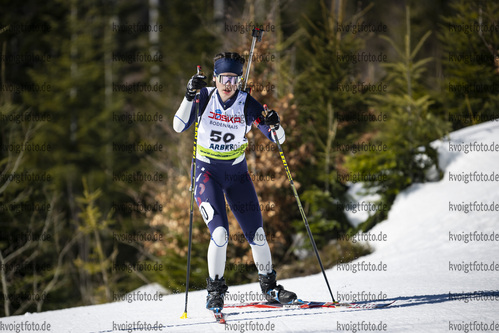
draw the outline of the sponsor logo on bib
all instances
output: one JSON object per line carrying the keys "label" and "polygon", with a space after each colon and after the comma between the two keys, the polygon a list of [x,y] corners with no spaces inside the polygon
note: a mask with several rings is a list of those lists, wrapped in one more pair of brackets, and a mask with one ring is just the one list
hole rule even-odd
{"label": "sponsor logo on bib", "polygon": [[210,111],[208,118],[224,122],[231,123],[243,123],[242,120],[243,119],[239,116],[230,116],[222,114],[222,110],[218,109],[214,111],[216,112]]}

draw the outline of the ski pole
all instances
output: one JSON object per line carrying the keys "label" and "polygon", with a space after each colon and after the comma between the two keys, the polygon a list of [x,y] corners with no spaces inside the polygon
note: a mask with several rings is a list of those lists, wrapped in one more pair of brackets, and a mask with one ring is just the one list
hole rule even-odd
{"label": "ski pole", "polygon": [[[271,130],[276,144],[277,144],[280,155],[282,161],[289,181],[291,185],[292,190],[298,205],[298,207],[305,225],[306,229],[314,250],[320,266],[323,275],[333,302],[337,302],[335,300],[328,281],[318,250],[311,231],[303,208],[297,192],[288,166],[281,146],[278,139],[275,129],[272,126]],[[265,116],[269,109],[265,103],[264,108]]]}
{"label": "ski pole", "polygon": [[[195,100],[196,105],[195,110],[195,117],[194,138],[193,151],[191,173],[192,177],[191,180],[190,193],[191,191],[190,210],[189,232],[188,245],[187,269],[186,278],[185,310],[180,319],[187,319],[187,311],[188,297],[191,259],[192,238],[193,220],[194,194],[194,190],[196,174],[196,157],[197,145],[198,125],[199,103],[199,91],[196,95]],[[201,66],[197,65],[197,75],[201,74]]]}
{"label": "ski pole", "polygon": [[242,91],[246,92],[247,84],[249,76],[250,69],[252,62],[252,58],[255,45],[257,41],[260,42],[262,38],[263,32],[264,31],[257,28],[253,28],[252,33],[252,43],[249,56],[248,62],[244,79],[244,86]]}

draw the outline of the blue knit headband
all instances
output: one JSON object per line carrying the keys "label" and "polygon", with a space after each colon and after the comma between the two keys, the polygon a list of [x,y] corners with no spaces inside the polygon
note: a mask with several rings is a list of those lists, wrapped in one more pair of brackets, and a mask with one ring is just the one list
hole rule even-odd
{"label": "blue knit headband", "polygon": [[243,72],[243,64],[239,61],[235,59],[227,58],[221,58],[215,62],[215,74],[228,73],[233,73],[239,76],[242,76]]}

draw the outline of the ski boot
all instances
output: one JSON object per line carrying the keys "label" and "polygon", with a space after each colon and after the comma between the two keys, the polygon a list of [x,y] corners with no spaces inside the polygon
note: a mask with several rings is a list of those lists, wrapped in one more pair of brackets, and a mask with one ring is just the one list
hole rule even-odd
{"label": "ski boot", "polygon": [[224,304],[224,295],[228,288],[225,282],[224,278],[218,278],[217,274],[215,280],[211,279],[212,278],[207,278],[207,291],[208,291],[206,307],[207,309],[215,311],[215,310],[222,311]]}
{"label": "ski boot", "polygon": [[285,290],[281,285],[276,285],[276,272],[274,269],[272,272],[265,275],[259,273],[259,279],[262,292],[265,296],[268,302],[272,303],[291,304],[297,299],[297,295],[293,292]]}

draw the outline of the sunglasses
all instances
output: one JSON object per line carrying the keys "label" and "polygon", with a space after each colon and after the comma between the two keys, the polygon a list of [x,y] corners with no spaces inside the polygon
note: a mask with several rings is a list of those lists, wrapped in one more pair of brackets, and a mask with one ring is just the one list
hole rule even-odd
{"label": "sunglasses", "polygon": [[242,76],[221,75],[220,75],[215,76],[217,77],[218,81],[224,85],[228,83],[232,84],[230,85],[235,85],[239,83],[242,79]]}

